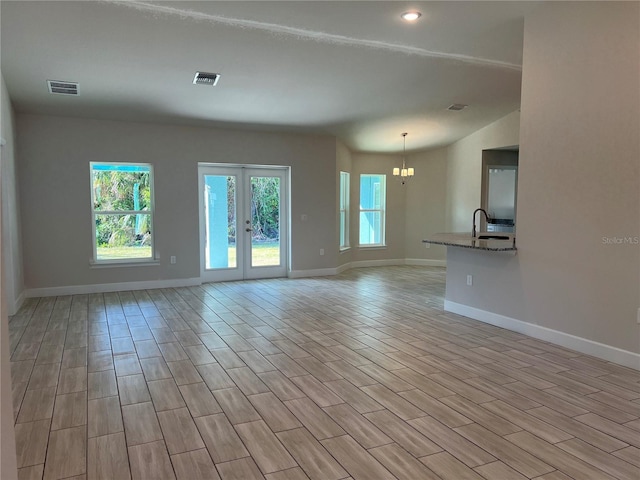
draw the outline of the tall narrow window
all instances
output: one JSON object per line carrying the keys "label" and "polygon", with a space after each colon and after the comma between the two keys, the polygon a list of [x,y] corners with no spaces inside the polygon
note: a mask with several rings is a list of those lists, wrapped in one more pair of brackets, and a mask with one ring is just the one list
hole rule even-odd
{"label": "tall narrow window", "polygon": [[386,196],[386,175],[364,174],[360,176],[360,207],[359,230],[359,244],[363,246],[383,246],[385,243],[385,218]]}
{"label": "tall narrow window", "polygon": [[153,245],[153,185],[152,166],[148,164],[97,163],[91,162],[93,238],[94,260],[98,262],[119,262],[153,260],[154,256]]}
{"label": "tall narrow window", "polygon": [[340,202],[339,206],[340,222],[340,250],[348,249],[350,245],[349,242],[349,209],[350,175],[348,172],[340,172]]}

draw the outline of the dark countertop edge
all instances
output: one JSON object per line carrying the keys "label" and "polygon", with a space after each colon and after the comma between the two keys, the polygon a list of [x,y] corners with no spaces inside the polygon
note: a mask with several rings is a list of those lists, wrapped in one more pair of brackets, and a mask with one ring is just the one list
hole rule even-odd
{"label": "dark countertop edge", "polygon": [[483,240],[474,240],[479,243],[475,245],[470,244],[473,242],[469,234],[453,233],[442,233],[435,235],[442,238],[428,239],[421,240],[423,243],[427,243],[454,247],[465,248],[473,250],[478,250],[502,252],[512,252],[517,251],[514,239],[506,240],[497,240],[493,239]]}
{"label": "dark countertop edge", "polygon": [[471,249],[472,250],[497,251],[517,251],[517,248],[512,246],[506,247],[499,247],[477,246],[465,245],[449,242],[438,241],[432,240],[422,240],[423,243],[427,243],[454,247]]}

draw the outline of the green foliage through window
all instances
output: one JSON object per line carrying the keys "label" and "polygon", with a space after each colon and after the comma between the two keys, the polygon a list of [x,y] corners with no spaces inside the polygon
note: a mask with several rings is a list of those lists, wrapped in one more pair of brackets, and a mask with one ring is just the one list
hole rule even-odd
{"label": "green foliage through window", "polygon": [[280,179],[276,177],[251,177],[251,205],[252,225],[253,231],[252,238],[255,240],[278,240],[280,231],[279,217],[280,209]]}
{"label": "green foliage through window", "polygon": [[96,260],[111,260],[152,258],[152,174],[150,165],[130,164],[105,164],[91,163],[91,170],[93,209],[93,217],[95,226]]}

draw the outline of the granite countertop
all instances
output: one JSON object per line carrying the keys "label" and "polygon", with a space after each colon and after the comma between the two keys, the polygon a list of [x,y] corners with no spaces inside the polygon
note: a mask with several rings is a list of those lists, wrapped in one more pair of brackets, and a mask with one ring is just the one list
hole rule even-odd
{"label": "granite countertop", "polygon": [[482,232],[478,235],[495,235],[508,236],[509,240],[500,240],[494,239],[480,240],[477,238],[472,238],[470,233],[441,233],[435,234],[421,242],[426,243],[489,251],[516,251],[515,240],[515,235],[506,233],[494,232]]}

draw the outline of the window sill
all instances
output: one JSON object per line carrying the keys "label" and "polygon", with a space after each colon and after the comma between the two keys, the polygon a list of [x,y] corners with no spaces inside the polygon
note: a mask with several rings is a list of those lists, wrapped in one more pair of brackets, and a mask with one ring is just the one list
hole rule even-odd
{"label": "window sill", "polygon": [[341,252],[339,253],[344,253],[351,250],[351,249],[350,245],[349,247],[340,247],[339,251]]}
{"label": "window sill", "polygon": [[137,267],[158,266],[161,264],[159,260],[151,260],[129,261],[98,261],[90,260],[90,268],[109,268],[132,267]]}
{"label": "window sill", "polygon": [[388,247],[385,245],[359,245],[359,249],[375,250],[377,249],[380,250],[386,249]]}

